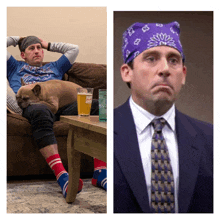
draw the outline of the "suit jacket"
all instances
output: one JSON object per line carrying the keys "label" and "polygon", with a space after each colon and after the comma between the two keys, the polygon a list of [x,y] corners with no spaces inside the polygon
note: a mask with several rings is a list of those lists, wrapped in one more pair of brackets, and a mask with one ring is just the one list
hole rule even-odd
{"label": "suit jacket", "polygon": [[[178,201],[179,213],[213,213],[213,125],[199,121],[179,112],[177,109],[175,119],[178,145],[179,161],[179,182]],[[114,213],[150,213],[149,197],[145,180],[137,138],[136,130],[129,103],[129,100],[124,104],[114,110]]]}

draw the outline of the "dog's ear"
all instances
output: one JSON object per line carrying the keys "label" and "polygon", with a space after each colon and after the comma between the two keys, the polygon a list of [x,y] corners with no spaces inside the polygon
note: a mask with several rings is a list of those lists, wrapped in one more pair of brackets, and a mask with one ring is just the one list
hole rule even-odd
{"label": "dog's ear", "polygon": [[41,92],[41,87],[38,83],[32,90],[35,96],[39,96]]}
{"label": "dog's ear", "polygon": [[21,85],[24,86],[26,85],[22,77],[21,79]]}

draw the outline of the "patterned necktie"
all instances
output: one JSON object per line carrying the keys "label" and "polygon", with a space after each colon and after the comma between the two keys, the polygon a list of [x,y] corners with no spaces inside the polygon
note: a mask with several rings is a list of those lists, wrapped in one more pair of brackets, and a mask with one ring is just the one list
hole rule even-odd
{"label": "patterned necktie", "polygon": [[158,119],[154,119],[152,122],[154,128],[154,132],[152,140],[151,153],[152,172],[151,173],[151,202],[152,212],[157,213],[175,213],[174,198],[174,181],[172,169],[170,161],[168,149],[166,145],[164,137],[162,133],[162,129],[166,122],[162,117]]}

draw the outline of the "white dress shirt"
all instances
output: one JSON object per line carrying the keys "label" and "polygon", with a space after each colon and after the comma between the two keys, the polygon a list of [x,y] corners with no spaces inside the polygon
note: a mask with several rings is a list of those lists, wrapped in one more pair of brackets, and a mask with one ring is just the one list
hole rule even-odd
{"label": "white dress shirt", "polygon": [[131,96],[129,101],[135,124],[138,140],[139,146],[145,178],[146,183],[149,197],[149,204],[151,204],[151,144],[152,138],[154,131],[153,125],[150,124],[154,118],[158,118],[162,117],[166,120],[169,125],[165,125],[162,131],[168,148],[169,154],[171,160],[171,164],[173,172],[174,179],[175,195],[175,212],[178,213],[178,196],[179,174],[178,148],[175,127],[175,107],[174,105],[163,115],[159,117],[153,115],[138,105],[133,101]]}

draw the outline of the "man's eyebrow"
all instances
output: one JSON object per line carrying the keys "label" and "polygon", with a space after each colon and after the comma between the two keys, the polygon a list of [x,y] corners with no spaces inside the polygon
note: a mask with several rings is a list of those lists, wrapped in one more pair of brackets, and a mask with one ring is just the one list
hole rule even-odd
{"label": "man's eyebrow", "polygon": [[150,55],[159,55],[160,53],[158,51],[154,50],[150,51],[147,51],[143,52],[142,58],[143,57],[144,58]]}
{"label": "man's eyebrow", "polygon": [[[150,55],[160,55],[160,52],[156,50],[150,50],[152,51],[147,51],[143,52],[143,56],[142,57],[144,58]],[[167,56],[170,57],[174,56],[180,58],[181,58],[181,54],[177,51],[177,52],[170,51],[172,52],[168,52]]]}
{"label": "man's eyebrow", "polygon": [[170,57],[174,56],[180,58],[181,58],[181,54],[177,52],[170,52],[169,54],[168,52],[168,57]]}

